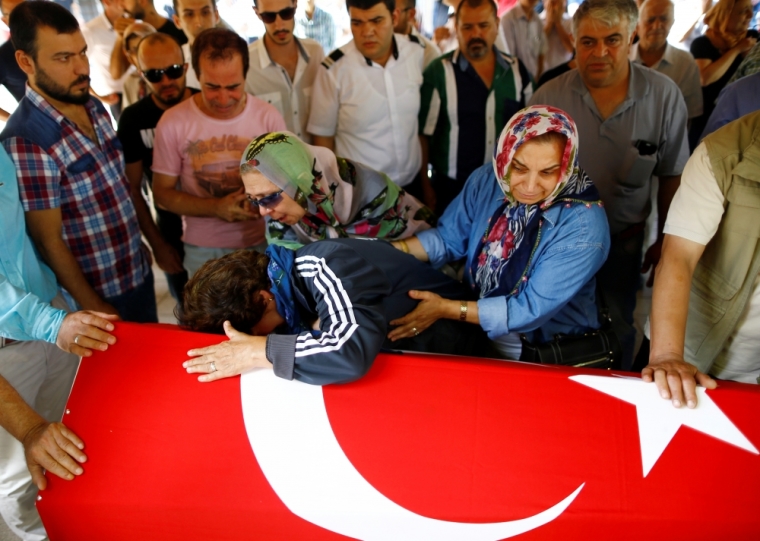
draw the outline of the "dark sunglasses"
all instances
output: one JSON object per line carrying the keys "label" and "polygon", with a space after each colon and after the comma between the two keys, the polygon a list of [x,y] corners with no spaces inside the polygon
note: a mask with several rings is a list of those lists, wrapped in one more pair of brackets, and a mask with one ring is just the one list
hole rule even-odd
{"label": "dark sunglasses", "polygon": [[279,190],[279,191],[261,198],[262,199],[257,199],[253,198],[250,194],[246,194],[249,202],[253,205],[270,209],[274,207],[278,204],[283,200],[283,190]]}
{"label": "dark sunglasses", "polygon": [[278,15],[283,21],[287,21],[293,19],[297,8],[291,7],[280,10],[279,12],[260,12],[259,15],[264,23],[269,24],[274,23]]}
{"label": "dark sunglasses", "polygon": [[179,79],[184,73],[184,64],[176,64],[162,69],[153,69],[143,70],[142,73],[147,80],[151,83],[160,83],[165,73],[169,79],[174,80]]}

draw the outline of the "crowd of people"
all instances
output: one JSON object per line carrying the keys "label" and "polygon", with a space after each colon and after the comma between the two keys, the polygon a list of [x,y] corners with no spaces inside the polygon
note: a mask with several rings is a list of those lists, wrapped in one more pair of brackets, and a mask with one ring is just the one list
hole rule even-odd
{"label": "crowd of people", "polygon": [[[157,323],[153,262],[165,273],[182,327],[226,335],[227,341],[191,352],[183,367],[204,383],[266,367],[279,377],[320,385],[362,378],[382,347],[528,361],[539,346],[593,333],[606,325],[619,341],[618,368],[641,371],[675,407],[696,407],[696,384],[714,389],[716,378],[760,382],[760,58],[750,0],[720,0],[705,11],[702,35],[694,36],[690,54],[667,43],[675,12],[672,0],[585,0],[570,18],[562,0],[547,0],[538,14],[535,0],[521,0],[501,18],[494,0],[462,0],[453,7],[453,29],[425,38],[415,24],[415,0],[346,0],[353,40],[336,50],[320,28],[330,17],[308,2],[305,19],[293,0],[255,0],[252,7],[266,34],[250,44],[219,17],[214,0],[174,0],[171,20],[159,14],[150,0],[102,0],[102,13],[82,27],[65,7],[44,0],[3,0],[0,7],[12,39],[0,48],[0,81],[19,102],[0,135],[0,473],[0,514],[23,540],[47,539],[33,502],[46,483],[43,469],[69,480],[83,472],[83,442],[60,421],[80,358],[115,345],[114,326],[119,321]],[[644,274],[654,268],[651,324],[637,357],[633,313]],[[657,208],[656,241],[647,247],[646,227],[654,199]]]}

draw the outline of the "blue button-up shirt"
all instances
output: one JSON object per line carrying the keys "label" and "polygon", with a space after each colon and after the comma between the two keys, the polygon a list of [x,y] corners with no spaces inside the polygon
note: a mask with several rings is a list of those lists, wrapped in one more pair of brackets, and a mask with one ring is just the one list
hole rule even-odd
{"label": "blue button-up shirt", "polygon": [[0,336],[17,340],[43,340],[54,343],[66,312],[51,307],[49,303],[57,294],[58,288],[54,274],[40,259],[26,232],[24,214],[20,200],[14,165],[4,149],[0,145]]}
{"label": "blue button-up shirt", "polygon": [[[589,206],[578,204],[567,206],[559,202],[544,212],[542,234],[524,281],[515,295],[481,298],[478,302],[478,313],[481,326],[491,339],[497,339],[511,332],[527,333],[533,341],[541,342],[551,339],[556,333],[579,334],[598,327],[594,276],[606,259],[610,244],[609,226],[603,209],[595,204]],[[445,211],[437,228],[421,232],[417,235],[433,266],[467,257],[467,268],[479,255],[477,248],[491,217],[503,200],[504,195],[496,180],[492,164],[487,164],[474,171],[461,192]],[[470,273],[465,272],[465,280],[470,283]]]}

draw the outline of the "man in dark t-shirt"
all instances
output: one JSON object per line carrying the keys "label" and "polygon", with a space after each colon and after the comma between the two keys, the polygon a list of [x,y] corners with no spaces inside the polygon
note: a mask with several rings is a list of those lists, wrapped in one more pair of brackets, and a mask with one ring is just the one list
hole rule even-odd
{"label": "man in dark t-shirt", "polygon": [[180,217],[156,206],[157,223],[154,223],[143,194],[143,177],[150,186],[152,178],[153,144],[155,128],[164,111],[188,98],[198,90],[185,87],[185,72],[187,68],[180,46],[175,40],[163,33],[156,33],[145,37],[138,47],[137,54],[140,74],[151,94],[123,110],[119,123],[118,135],[123,147],[126,165],[126,171],[141,230],[151,246],[157,264],[166,274],[171,295],[181,304],[182,291],[188,278],[183,266],[182,222]]}

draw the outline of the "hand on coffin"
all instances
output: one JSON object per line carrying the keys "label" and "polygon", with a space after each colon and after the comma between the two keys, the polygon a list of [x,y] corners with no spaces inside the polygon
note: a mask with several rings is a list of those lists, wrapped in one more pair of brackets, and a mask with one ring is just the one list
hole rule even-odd
{"label": "hand on coffin", "polygon": [[671,400],[675,407],[680,408],[684,403],[690,408],[695,408],[697,404],[696,385],[699,384],[708,389],[716,389],[717,383],[711,377],[701,372],[693,365],[684,361],[682,356],[670,354],[656,359],[650,359],[649,363],[642,371],[642,380],[649,382],[655,382],[662,398]]}
{"label": "hand on coffin", "polygon": [[421,301],[414,310],[403,317],[391,321],[390,325],[397,326],[387,336],[391,341],[414,336],[422,332],[429,327],[439,319],[446,317],[446,308],[450,305],[454,305],[459,306],[459,302],[447,300],[432,292],[411,290],[408,295],[414,299],[418,299]]}
{"label": "hand on coffin", "polygon": [[56,345],[64,351],[83,357],[89,357],[94,349],[104,351],[116,342],[116,338],[108,333],[114,329],[113,321],[119,320],[119,316],[100,312],[84,310],[68,314],[63,321],[56,339]]}
{"label": "hand on coffin", "polygon": [[63,424],[42,422],[28,431],[22,442],[24,447],[27,464],[34,483],[41,491],[46,488],[47,482],[43,469],[67,480],[73,480],[75,476],[83,474],[83,469],[78,463],[83,463],[88,459],[82,451],[84,445],[81,439]]}
{"label": "hand on coffin", "polygon": [[202,373],[197,379],[202,382],[207,382],[238,375],[252,368],[272,368],[272,364],[266,357],[265,353],[267,337],[252,336],[239,332],[233,328],[229,321],[225,321],[224,329],[229,340],[215,345],[188,351],[188,355],[195,358],[184,362],[183,366],[188,373]]}

